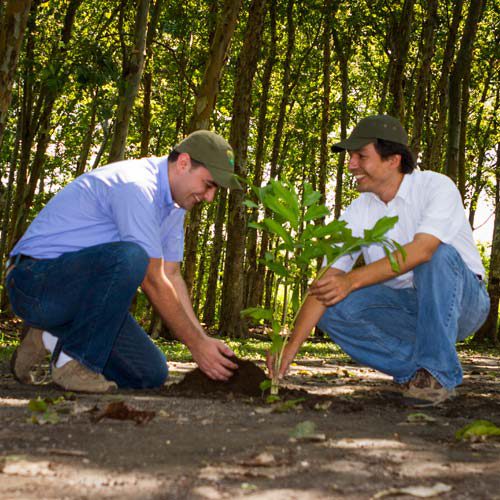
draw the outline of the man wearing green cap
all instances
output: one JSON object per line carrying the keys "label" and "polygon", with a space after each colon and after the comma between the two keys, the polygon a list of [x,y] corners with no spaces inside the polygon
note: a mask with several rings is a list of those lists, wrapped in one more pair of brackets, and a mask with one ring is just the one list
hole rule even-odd
{"label": "man wearing green cap", "polygon": [[349,171],[354,176],[360,195],[341,215],[356,236],[362,236],[364,229],[371,228],[382,216],[398,216],[398,223],[386,235],[403,245],[407,258],[395,253],[400,265],[400,272],[394,272],[381,246],[372,245],[363,249],[365,265],[352,269],[360,253],[342,257],[310,289],[311,294],[301,310],[293,333],[284,353],[280,374],[284,374],[301,345],[316,324],[356,361],[391,375],[409,398],[437,404],[451,397],[462,380],[462,371],[454,344],[477,330],[486,319],[489,308],[489,299],[483,280],[485,272],[466,217],[458,190],[449,178],[436,172],[415,170],[413,157],[407,146],[407,134],[397,119],[385,115],[376,115],[361,120],[348,139],[332,146],[334,151],[347,150],[350,156]]}
{"label": "man wearing green cap", "polygon": [[207,336],[194,314],[180,268],[183,255],[184,213],[202,201],[212,202],[218,188],[242,189],[234,175],[233,150],[222,137],[210,131],[198,131],[188,136],[175,147],[168,157],[139,159],[117,162],[78,177],[49,201],[11,252],[6,282],[12,308],[29,325],[11,361],[12,372],[21,383],[32,382],[31,370],[52,351],[52,378],[55,383],[67,390],[90,392],[109,392],[118,388],[141,388],[162,386],[168,374],[165,357],[127,311],[139,285],[173,334],[187,345],[200,369],[213,379],[226,380],[237,366],[227,358],[234,353],[223,343]]}

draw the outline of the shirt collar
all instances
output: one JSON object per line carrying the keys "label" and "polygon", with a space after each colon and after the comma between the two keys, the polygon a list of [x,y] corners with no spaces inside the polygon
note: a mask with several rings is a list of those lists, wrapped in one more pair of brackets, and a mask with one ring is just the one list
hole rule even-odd
{"label": "shirt collar", "polygon": [[159,189],[160,197],[160,203],[164,203],[166,207],[174,207],[174,202],[172,196],[169,180],[168,171],[168,156],[163,156],[165,157],[156,158],[153,160],[155,164],[158,169]]}
{"label": "shirt collar", "polygon": [[[395,196],[388,204],[393,203],[398,197],[405,201],[408,199],[412,182],[413,181],[412,174],[405,174],[401,183]],[[386,205],[376,194],[372,193],[366,193],[373,199],[380,203]]]}

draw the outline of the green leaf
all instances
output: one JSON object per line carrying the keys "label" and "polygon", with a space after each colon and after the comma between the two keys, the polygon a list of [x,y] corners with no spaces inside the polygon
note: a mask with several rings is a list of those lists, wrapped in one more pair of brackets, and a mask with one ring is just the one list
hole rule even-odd
{"label": "green leaf", "polygon": [[331,213],[330,212],[326,206],[322,205],[313,205],[308,208],[308,209],[304,216],[304,221],[309,221],[324,217],[329,215]]}
{"label": "green leaf", "polygon": [[283,200],[284,204],[290,208],[294,214],[294,218],[298,221],[300,214],[300,209],[299,202],[297,194],[293,188],[289,187],[281,181],[275,180],[270,180],[271,184],[276,195]]}
{"label": "green leaf", "polygon": [[370,242],[376,242],[380,240],[386,233],[388,231],[394,227],[398,220],[397,216],[392,217],[384,217],[378,220],[375,224],[372,229],[366,230],[364,232],[364,239]]}
{"label": "green leaf", "polygon": [[264,224],[271,233],[278,235],[282,239],[286,246],[289,250],[293,250],[293,240],[291,236],[284,228],[284,227],[274,220],[266,217],[263,221]]}
{"label": "green leaf", "polygon": [[293,228],[297,228],[298,224],[298,217],[293,210],[282,204],[274,195],[270,194],[265,194],[262,199],[264,205],[276,214],[281,216],[286,221],[290,223]]}
{"label": "green leaf", "polygon": [[28,404],[28,408],[33,412],[43,412],[47,411],[49,405],[48,404],[45,400],[39,397],[38,398],[30,400]]}
{"label": "green leaf", "polygon": [[385,246],[384,245],[383,249],[390,262],[391,268],[395,273],[399,273],[400,269],[399,265],[395,257],[391,251],[390,250],[390,249]]}
{"label": "green leaf", "polygon": [[259,205],[254,202],[254,201],[249,199],[245,199],[242,203],[249,208],[259,208]]}
{"label": "green leaf", "polygon": [[266,262],[267,267],[272,271],[279,276],[285,277],[285,278],[289,276],[289,272],[288,271],[284,266],[284,265],[278,262]]}
{"label": "green leaf", "polygon": [[260,223],[252,221],[249,221],[247,224],[248,227],[251,228],[259,230],[264,230],[264,226]]}
{"label": "green leaf", "polygon": [[295,315],[298,310],[300,306],[300,283],[296,284],[293,290],[291,302],[293,314],[295,317]]}
{"label": "green leaf", "polygon": [[313,226],[312,231],[314,237],[319,238],[331,237],[336,235],[338,239],[345,239],[345,230],[347,229],[348,233],[352,232],[346,228],[346,222],[338,220],[334,220],[327,224],[323,225]]}
{"label": "green leaf", "polygon": [[273,320],[273,312],[271,309],[267,309],[259,307],[252,307],[242,310],[240,313],[241,316],[244,317],[248,316],[257,321],[264,319],[267,320]]}
{"label": "green leaf", "polygon": [[455,437],[458,440],[470,440],[485,439],[489,437],[496,437],[500,436],[500,428],[493,423],[489,421],[485,420],[477,420],[462,428],[456,432]]}
{"label": "green leaf", "polygon": [[260,388],[262,392],[264,392],[270,388],[272,384],[272,382],[270,379],[266,379],[259,384],[259,388]]}
{"label": "green leaf", "polygon": [[306,420],[297,424],[290,434],[290,437],[301,439],[299,438],[306,438],[314,434],[316,430],[316,426],[314,422]]}
{"label": "green leaf", "polygon": [[303,206],[308,207],[321,199],[321,193],[314,191],[311,184],[306,182],[304,185]]}

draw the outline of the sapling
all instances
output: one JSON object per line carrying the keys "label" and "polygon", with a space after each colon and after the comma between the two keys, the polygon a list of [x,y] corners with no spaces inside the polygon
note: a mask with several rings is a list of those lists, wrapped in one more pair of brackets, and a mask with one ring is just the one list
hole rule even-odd
{"label": "sapling", "polygon": [[[260,222],[250,221],[248,225],[253,228],[268,232],[276,238],[278,250],[274,253],[266,252],[263,264],[277,276],[277,288],[284,287],[283,311],[280,315],[273,309],[254,307],[243,310],[240,314],[250,317],[259,322],[264,321],[270,323],[271,354],[274,360],[272,380],[264,382],[261,386],[263,390],[270,388],[271,396],[277,396],[279,389],[278,375],[282,360],[283,352],[300,310],[309,293],[301,293],[304,282],[312,277],[314,263],[320,258],[324,264],[315,279],[320,279],[335,261],[342,256],[359,250],[364,246],[375,244],[381,245],[390,261],[392,269],[397,272],[399,267],[393,251],[397,250],[405,259],[405,251],[398,243],[386,236],[387,231],[394,227],[398,217],[384,217],[377,221],[373,228],[365,230],[362,237],[355,237],[344,221],[335,220],[327,223],[322,221],[330,215],[328,208],[320,203],[321,193],[314,191],[309,183],[304,184],[301,199],[292,186],[277,180],[271,180],[265,187],[250,186],[259,203],[249,199],[244,201],[246,206],[258,209],[266,214]],[[292,289],[290,301],[286,291]]]}

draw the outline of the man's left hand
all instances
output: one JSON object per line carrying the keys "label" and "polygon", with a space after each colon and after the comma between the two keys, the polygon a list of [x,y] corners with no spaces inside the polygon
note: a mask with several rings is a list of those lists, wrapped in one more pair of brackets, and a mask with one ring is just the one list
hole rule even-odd
{"label": "man's left hand", "polygon": [[322,278],[314,282],[309,289],[310,294],[316,298],[321,303],[325,306],[331,306],[339,302],[348,296],[353,290],[353,283],[350,277],[349,273],[345,273],[334,269],[329,269]]}
{"label": "man's left hand", "polygon": [[192,354],[194,360],[202,371],[211,379],[223,381],[227,380],[233,375],[233,371],[239,367],[228,358],[235,355],[229,347],[221,341],[207,336],[203,336],[192,345],[188,346]]}

